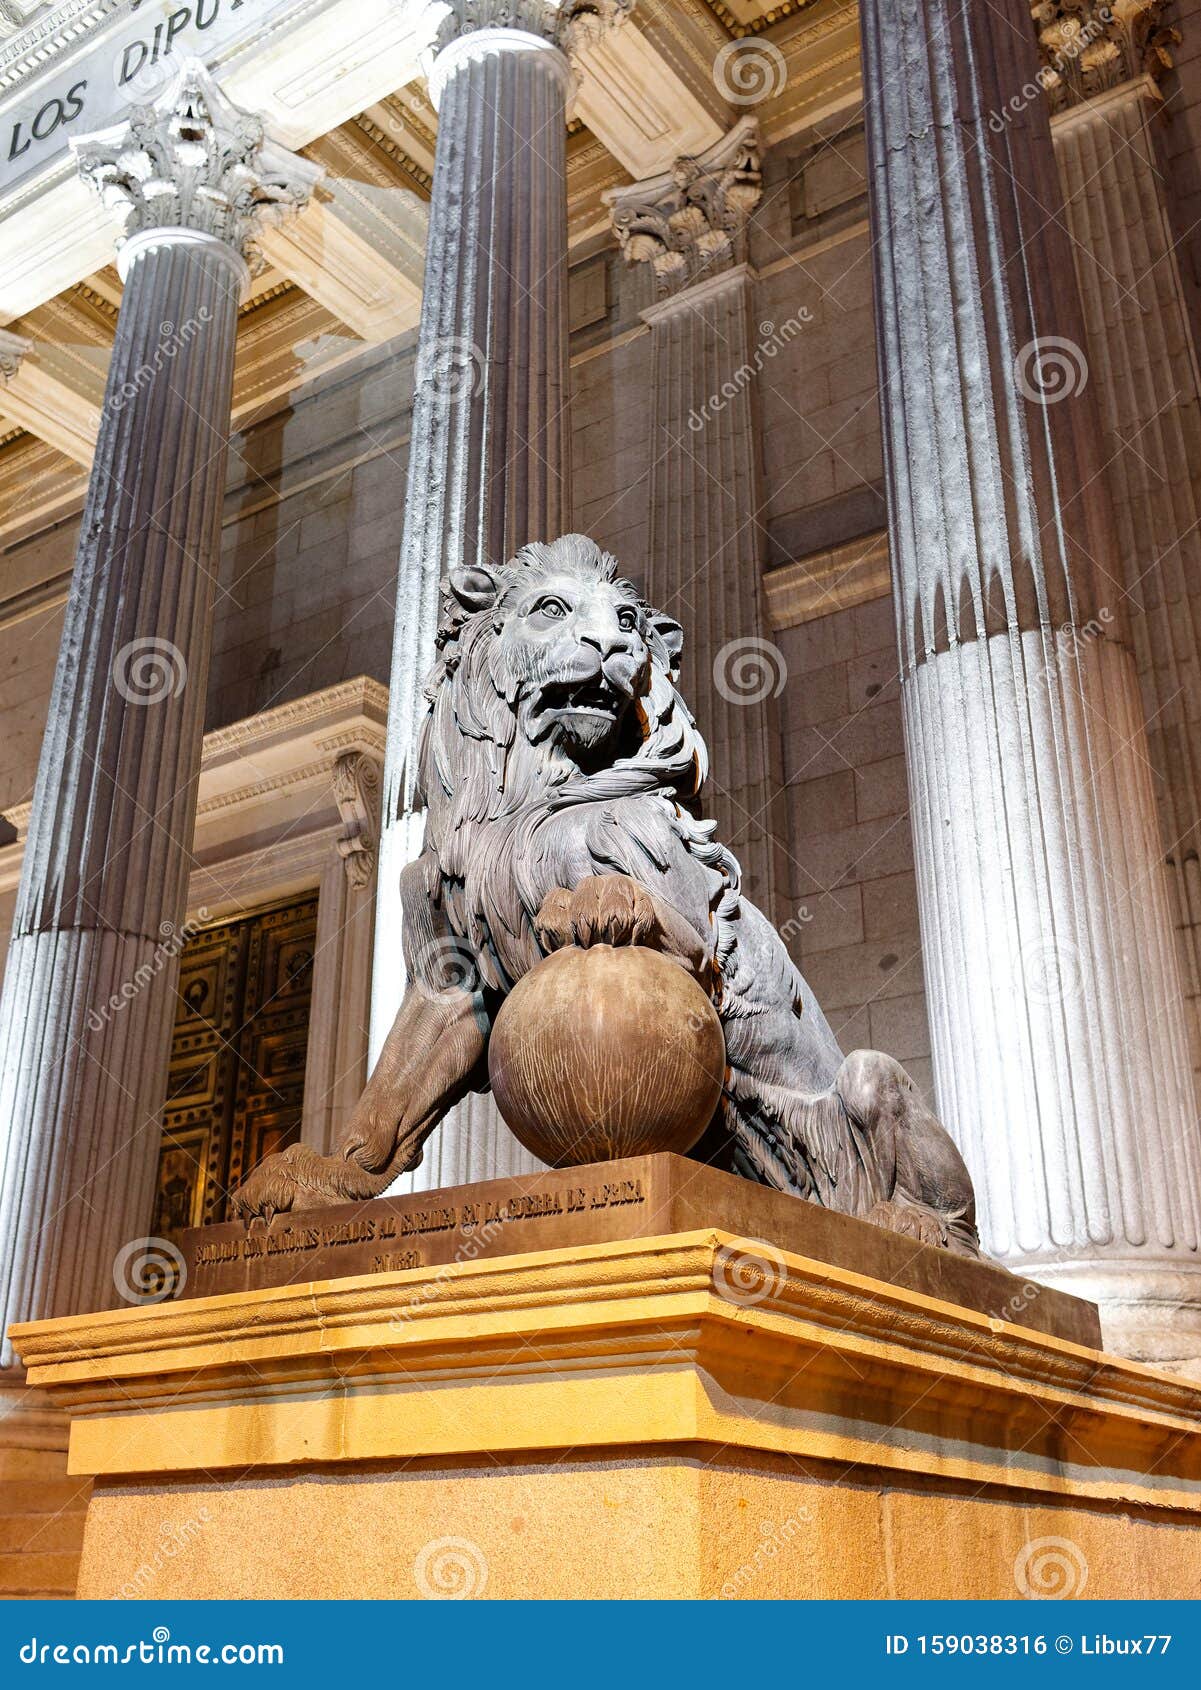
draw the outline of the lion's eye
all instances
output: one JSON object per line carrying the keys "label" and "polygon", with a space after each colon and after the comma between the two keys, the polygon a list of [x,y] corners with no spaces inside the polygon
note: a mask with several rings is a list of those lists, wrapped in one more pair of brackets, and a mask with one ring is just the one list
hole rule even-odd
{"label": "lion's eye", "polygon": [[618,611],[618,624],[624,631],[633,631],[637,626],[637,612],[630,608],[624,608]]}
{"label": "lion's eye", "polygon": [[554,598],[546,598],[538,602],[535,608],[536,612],[552,619],[564,619],[568,614],[568,607],[562,600]]}

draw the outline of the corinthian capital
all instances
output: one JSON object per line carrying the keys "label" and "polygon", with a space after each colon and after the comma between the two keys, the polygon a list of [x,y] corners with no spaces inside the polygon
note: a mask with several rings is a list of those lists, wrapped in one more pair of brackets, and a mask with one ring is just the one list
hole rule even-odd
{"label": "corinthian capital", "polygon": [[613,229],[628,263],[651,262],[661,292],[667,293],[692,282],[701,274],[742,258],[747,222],[762,192],[758,127],[755,118],[745,118],[725,136],[699,156],[681,158],[663,175],[609,192]]}
{"label": "corinthian capital", "polygon": [[1043,62],[1040,78],[1053,111],[1063,111],[1144,74],[1158,81],[1172,64],[1171,48],[1181,40],[1179,31],[1163,22],[1168,0],[1032,0],[1031,7]]}
{"label": "corinthian capital", "polygon": [[635,0],[427,0],[418,26],[432,52],[439,53],[453,42],[480,31],[514,30],[541,38],[571,55],[586,48],[611,28],[621,24],[633,11]]}
{"label": "corinthian capital", "polygon": [[186,229],[227,243],[241,258],[253,260],[256,236],[266,227],[301,209],[322,174],[321,168],[267,138],[261,120],[228,102],[199,59],[186,60],[176,80],[153,106],[137,107],[121,125],[71,141],[80,175],[124,221],[124,239],[158,229]]}

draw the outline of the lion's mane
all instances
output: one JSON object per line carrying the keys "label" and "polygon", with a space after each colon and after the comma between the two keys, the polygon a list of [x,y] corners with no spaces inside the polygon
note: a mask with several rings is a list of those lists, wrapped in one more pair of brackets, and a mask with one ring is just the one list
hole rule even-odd
{"label": "lion's mane", "polygon": [[[530,543],[496,574],[496,597],[481,609],[467,610],[448,589],[443,592],[436,665],[425,691],[430,709],[420,738],[418,780],[427,807],[424,855],[428,892],[478,959],[486,984],[506,991],[539,955],[532,926],[559,842],[554,823],[568,811],[581,826],[595,873],[628,873],[637,879],[667,873],[681,846],[712,872],[716,962],[720,968],[733,941],[729,923],[738,910],[740,874],[736,858],[713,838],[716,823],[698,818],[692,807],[708,771],[707,749],[677,687],[675,666],[655,623],[655,612],[619,574],[616,560],[585,536],[568,535],[550,544]],[[515,589],[528,583],[532,574],[566,573],[608,583],[646,612],[650,681],[636,705],[637,744],[587,774],[563,751],[531,745],[520,731],[516,679],[508,670],[497,637]],[[631,801],[650,799],[638,806],[637,829],[632,824]]]}

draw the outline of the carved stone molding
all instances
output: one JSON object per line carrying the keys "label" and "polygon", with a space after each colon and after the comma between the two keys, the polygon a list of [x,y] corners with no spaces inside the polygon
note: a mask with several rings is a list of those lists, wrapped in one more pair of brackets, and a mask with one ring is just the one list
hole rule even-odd
{"label": "carved stone molding", "polygon": [[668,293],[695,280],[700,273],[745,260],[746,226],[762,192],[758,125],[754,118],[745,118],[712,147],[698,156],[679,158],[670,171],[659,177],[609,192],[614,233],[628,263],[650,262],[661,293]]}
{"label": "carved stone molding", "polygon": [[22,360],[32,349],[32,341],[0,329],[0,385],[5,385],[17,374]]}
{"label": "carved stone molding", "polygon": [[1040,78],[1054,113],[1066,110],[1145,74],[1157,83],[1173,64],[1171,49],[1182,39],[1178,30],[1164,22],[1168,0],[1033,0],[1032,9],[1043,66]]}
{"label": "carved stone molding", "polygon": [[376,868],[380,813],[381,765],[377,759],[360,750],[350,750],[335,758],[332,770],[333,791],[344,826],[334,844],[343,861],[348,881],[354,888],[364,888],[370,883]]}
{"label": "carved stone molding", "polygon": [[269,140],[259,119],[228,102],[199,59],[187,59],[176,79],[154,106],[135,107],[128,120],[108,130],[71,140],[79,172],[123,222],[125,238],[163,228],[181,228],[222,241],[243,258],[254,259],[254,242],[261,231],[303,207],[323,173],[320,167]]}

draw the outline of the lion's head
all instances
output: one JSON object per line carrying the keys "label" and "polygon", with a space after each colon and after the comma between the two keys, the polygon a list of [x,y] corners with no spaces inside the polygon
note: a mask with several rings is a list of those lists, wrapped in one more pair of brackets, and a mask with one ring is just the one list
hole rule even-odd
{"label": "lion's head", "polygon": [[425,852],[457,928],[483,945],[500,931],[525,932],[542,895],[532,870],[546,855],[532,841],[549,837],[546,822],[574,806],[600,805],[617,815],[623,799],[654,797],[662,828],[713,867],[728,902],[737,895],[738,866],[688,810],[708,770],[704,745],[676,686],[683,638],[679,624],[647,604],[610,555],[585,536],[569,534],[549,543],[530,543],[498,571],[475,567],[454,570],[445,583],[438,639],[439,657],[426,689],[431,711],[421,738],[418,779],[427,807]]}
{"label": "lion's head", "polygon": [[[616,560],[584,535],[568,535],[549,543],[530,543],[499,571],[475,567],[452,571],[445,585],[438,641],[440,658],[426,690],[432,713],[423,739],[420,778],[429,805],[460,791],[486,763],[490,816],[522,804],[539,792],[569,790],[573,796],[590,777],[637,765],[658,784],[667,784],[666,755],[678,798],[692,798],[706,772],[705,748],[675,687],[683,636],[678,623],[648,606],[631,583],[620,576]],[[482,793],[471,804],[477,815]]]}

